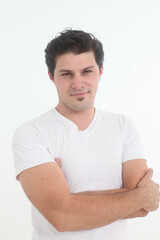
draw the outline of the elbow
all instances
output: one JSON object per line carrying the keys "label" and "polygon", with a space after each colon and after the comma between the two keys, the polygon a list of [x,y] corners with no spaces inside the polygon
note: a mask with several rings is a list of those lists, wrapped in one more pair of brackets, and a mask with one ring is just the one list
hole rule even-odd
{"label": "elbow", "polygon": [[59,232],[62,232],[73,231],[73,229],[71,227],[60,224],[58,225],[54,225],[55,229]]}
{"label": "elbow", "polygon": [[55,222],[53,223],[52,224],[57,231],[62,233],[63,232],[73,231],[77,231],[77,229],[75,229],[74,224],[71,220],[70,222],[68,218],[68,222],[67,220],[66,217],[64,221],[64,218],[62,221],[58,221],[58,219],[55,224]]}
{"label": "elbow", "polygon": [[148,212],[143,209],[142,208],[142,213],[141,217],[145,217],[150,213]]}
{"label": "elbow", "polygon": [[143,209],[142,209],[138,211],[137,217],[146,217],[148,214],[148,212]]}
{"label": "elbow", "polygon": [[[55,229],[59,232],[63,232],[72,231],[72,225],[74,224],[73,220],[73,216],[71,214],[70,208],[71,209],[70,197],[67,196],[65,199],[63,196],[63,200],[64,199],[62,203],[54,204],[54,206],[49,213],[48,216],[50,218],[50,222]],[[56,208],[55,206],[56,204]]]}
{"label": "elbow", "polygon": [[51,223],[52,225],[56,230],[56,231],[61,232],[65,232],[65,228],[62,224],[56,223],[55,222],[55,221]]}
{"label": "elbow", "polygon": [[62,205],[61,203],[58,207],[55,208],[55,207],[51,210],[49,214],[50,218],[50,222],[55,229],[59,232],[63,232],[70,231],[70,227],[71,221],[69,220],[70,212],[67,210],[70,209],[70,200],[68,200],[68,197],[65,202],[64,201]]}
{"label": "elbow", "polygon": [[59,216],[54,217],[54,218],[51,222],[52,226],[59,232],[66,232],[67,230],[66,229],[67,227],[66,226],[67,220],[65,216],[63,214],[63,218],[61,215],[60,217],[61,213]]}
{"label": "elbow", "polygon": [[61,226],[54,226],[57,231],[60,232],[65,232],[64,228]]}

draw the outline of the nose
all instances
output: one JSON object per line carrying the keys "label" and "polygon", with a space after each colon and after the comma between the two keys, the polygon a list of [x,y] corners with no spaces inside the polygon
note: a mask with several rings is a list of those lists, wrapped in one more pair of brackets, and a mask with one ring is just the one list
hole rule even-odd
{"label": "nose", "polygon": [[72,89],[80,89],[84,87],[84,83],[82,77],[78,75],[75,75],[72,79],[72,87],[71,85]]}

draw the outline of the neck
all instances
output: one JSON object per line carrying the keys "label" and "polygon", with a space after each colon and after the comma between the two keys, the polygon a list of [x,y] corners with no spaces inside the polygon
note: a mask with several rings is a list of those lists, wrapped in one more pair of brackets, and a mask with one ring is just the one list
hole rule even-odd
{"label": "neck", "polygon": [[76,124],[79,130],[85,130],[89,125],[93,119],[94,117],[95,112],[95,108],[93,107],[86,109],[88,110],[80,111],[74,111],[71,109],[67,108],[63,108],[63,109],[58,105],[57,104],[56,110],[62,115],[72,121]]}

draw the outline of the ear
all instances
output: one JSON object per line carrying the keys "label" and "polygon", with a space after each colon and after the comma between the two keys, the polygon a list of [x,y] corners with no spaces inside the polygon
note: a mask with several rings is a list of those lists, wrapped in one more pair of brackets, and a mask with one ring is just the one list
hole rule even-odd
{"label": "ear", "polygon": [[50,79],[54,82],[54,76],[51,74],[49,70],[48,69],[48,74]]}
{"label": "ear", "polygon": [[99,81],[103,73],[103,64],[99,71],[100,72],[99,79]]}

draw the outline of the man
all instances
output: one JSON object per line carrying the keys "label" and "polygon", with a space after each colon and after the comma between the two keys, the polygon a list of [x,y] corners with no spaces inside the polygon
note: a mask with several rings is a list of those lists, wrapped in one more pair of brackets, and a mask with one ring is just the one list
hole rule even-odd
{"label": "man", "polygon": [[126,228],[126,218],[145,217],[149,212],[156,210],[159,204],[159,186],[151,180],[153,171],[147,168],[138,131],[132,121],[124,116],[99,110],[94,107],[94,102],[99,82],[103,72],[103,61],[104,55],[102,45],[92,34],[74,30],[66,30],[50,42],[45,50],[49,76],[57,90],[59,101],[57,106],[46,113],[24,124],[18,128],[13,138],[13,148],[15,160],[16,175],[32,204],[33,234],[33,240],[52,239],[67,239],[71,240],[88,239],[98,240],[102,239],[117,240],[127,239]]}

